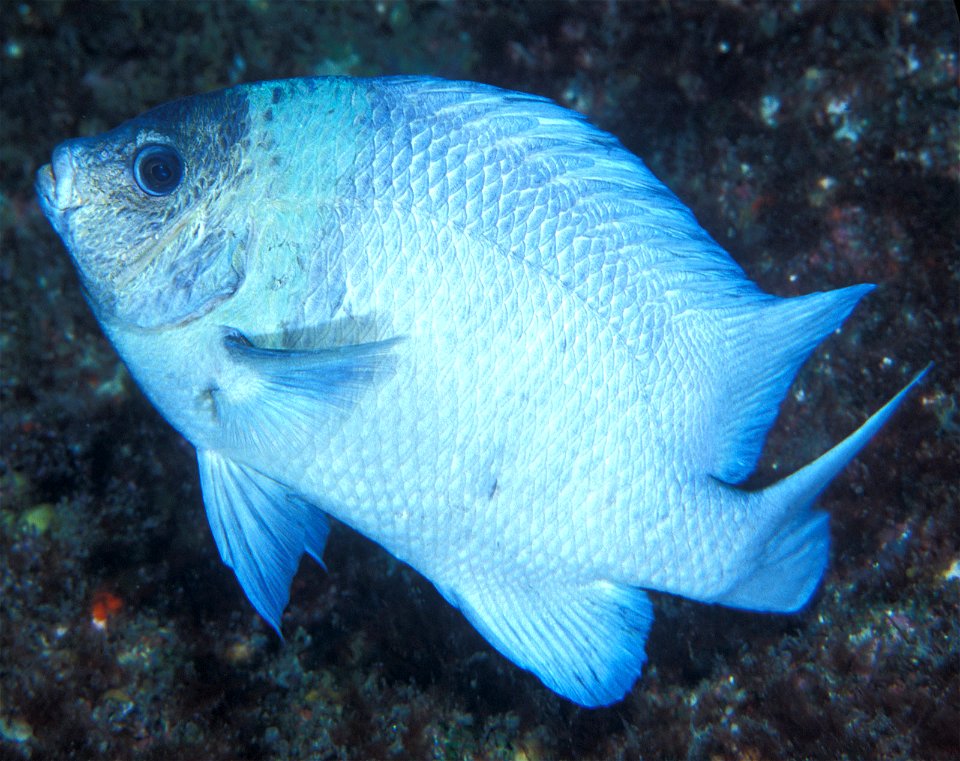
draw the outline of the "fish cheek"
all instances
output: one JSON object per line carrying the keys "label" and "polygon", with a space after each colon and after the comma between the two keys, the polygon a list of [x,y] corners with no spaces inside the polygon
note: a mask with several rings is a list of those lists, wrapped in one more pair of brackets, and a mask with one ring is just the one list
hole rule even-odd
{"label": "fish cheek", "polygon": [[205,229],[198,223],[183,226],[179,232],[149,264],[142,274],[120,293],[117,306],[118,316],[126,322],[144,328],[153,328],[184,323],[199,318],[236,292],[243,280],[242,253],[247,244],[247,234],[216,227]]}
{"label": "fish cheek", "polygon": [[205,204],[204,199],[210,197],[210,179],[197,172],[188,183],[169,196],[153,198],[137,191],[131,180],[115,190],[115,197],[109,207],[115,209],[113,223],[104,227],[120,233],[109,245],[115,246],[109,260],[101,263],[109,293],[106,306],[115,318],[126,324],[148,329],[185,323],[202,316],[236,291],[242,281],[241,253],[246,247],[248,232],[236,232],[224,222],[222,212]]}
{"label": "fish cheek", "polygon": [[129,279],[128,271],[137,266],[138,252],[144,248],[144,240],[153,234],[152,229],[145,229],[141,217],[130,208],[129,201],[123,194],[103,192],[81,206],[67,211],[65,243],[75,264],[88,297],[95,311],[113,314],[119,301],[118,285]]}

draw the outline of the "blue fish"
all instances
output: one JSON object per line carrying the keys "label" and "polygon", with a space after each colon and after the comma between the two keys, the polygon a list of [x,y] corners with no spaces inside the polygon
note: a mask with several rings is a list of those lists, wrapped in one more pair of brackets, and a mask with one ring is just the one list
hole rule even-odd
{"label": "blue fish", "polygon": [[165,104],[98,137],[66,141],[36,176],[40,204],[69,251],[97,319],[147,396],[197,450],[203,498],[215,542],[255,608],[277,630],[302,553],[321,559],[331,516],[355,528],[425,575],[497,650],[571,702],[598,707],[621,699],[641,673],[653,613],[646,589],[754,611],[795,612],[811,598],[828,564],[828,518],[813,501],[891,415],[921,374],[846,439],[798,472],[759,492],[737,487],[752,471],[788,386],[811,351],[839,326],[872,286],[863,284],[784,300],[761,291],[702,228],[684,205],[614,138],[547,100],[478,84],[422,78],[315,78],[251,84]]}

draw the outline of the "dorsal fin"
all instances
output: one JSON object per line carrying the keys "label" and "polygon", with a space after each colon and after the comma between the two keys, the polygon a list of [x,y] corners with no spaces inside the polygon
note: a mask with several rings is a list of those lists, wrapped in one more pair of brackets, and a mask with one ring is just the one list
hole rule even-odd
{"label": "dorsal fin", "polygon": [[779,406],[798,370],[816,346],[841,325],[860,299],[875,286],[858,285],[831,291],[784,299],[761,294],[743,299],[749,303],[730,309],[723,309],[719,315],[723,340],[713,368],[712,386],[707,399],[704,453],[708,472],[719,480],[729,483],[737,483],[745,479],[753,470],[761,452],[765,438],[779,411]]}

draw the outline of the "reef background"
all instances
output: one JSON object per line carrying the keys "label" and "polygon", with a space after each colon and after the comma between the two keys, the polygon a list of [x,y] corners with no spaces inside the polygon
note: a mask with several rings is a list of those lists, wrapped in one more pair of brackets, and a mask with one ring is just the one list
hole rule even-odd
{"label": "reef background", "polygon": [[[960,485],[960,357],[960,198],[957,16],[950,2],[329,2],[2,2],[0,6],[0,260],[0,759],[297,759],[402,758],[535,760],[556,758],[705,759],[960,759]],[[647,671],[623,703],[592,712],[570,705],[498,655],[425,580],[349,529],[336,527],[327,548],[328,572],[305,560],[294,584],[282,642],[259,620],[217,553],[204,516],[192,448],[157,415],[135,386],[89,314],[65,250],[38,210],[32,175],[64,138],[95,134],[168,99],[245,81],[331,73],[422,73],[473,79],[553,97],[615,134],[696,211],[701,222],[764,289],[785,296],[869,281],[880,285],[803,369],[782,410],[754,483],[763,484],[811,460],[852,430],[930,360],[937,362],[926,384],[820,500],[832,516],[833,551],[825,583],[813,603],[797,616],[754,615],[657,595]]]}

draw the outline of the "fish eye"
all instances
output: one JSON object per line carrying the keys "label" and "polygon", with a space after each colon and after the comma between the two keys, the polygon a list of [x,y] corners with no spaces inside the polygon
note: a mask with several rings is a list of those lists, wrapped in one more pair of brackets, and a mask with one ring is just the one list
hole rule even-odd
{"label": "fish eye", "polygon": [[161,144],[149,144],[140,148],[133,159],[133,173],[136,183],[143,192],[151,196],[166,196],[173,192],[179,185],[183,177],[184,164],[180,155],[172,146]]}

